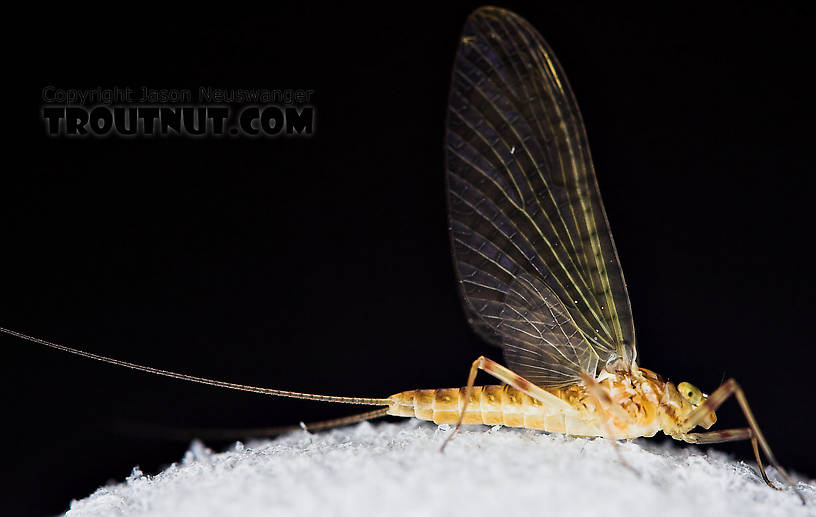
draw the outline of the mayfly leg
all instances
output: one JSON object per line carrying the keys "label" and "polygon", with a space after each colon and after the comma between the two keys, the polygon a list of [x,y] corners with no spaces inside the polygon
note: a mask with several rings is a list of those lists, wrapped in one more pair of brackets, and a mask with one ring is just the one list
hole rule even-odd
{"label": "mayfly leg", "polygon": [[[626,424],[632,423],[632,419],[628,413],[618,404],[613,400],[608,390],[585,372],[581,372],[581,377],[590,395],[595,398],[602,408]],[[620,463],[638,476],[641,474],[625,460],[618,443],[617,433],[609,421],[603,419],[602,424],[607,435],[611,441]]]}
{"label": "mayfly leg", "polygon": [[549,407],[567,412],[574,412],[573,408],[568,404],[559,398],[520,376],[511,370],[481,355],[472,364],[464,394],[464,400],[457,423],[453,431],[445,440],[440,451],[444,451],[445,447],[461,427],[472,393],[477,373],[481,370],[491,375]]}
{"label": "mayfly leg", "polygon": [[621,406],[613,401],[608,391],[594,379],[584,372],[581,372],[581,377],[589,393],[597,399],[603,409],[616,416],[620,420],[627,423],[631,423],[632,419]]}
{"label": "mayfly leg", "polygon": [[701,444],[709,444],[745,440],[750,440],[755,454],[762,478],[770,487],[779,490],[768,478],[765,471],[758,448],[756,436],[751,428],[736,428],[709,432],[695,433],[687,433],[682,439],[688,443]]}
{"label": "mayfly leg", "polygon": [[691,413],[686,420],[686,425],[694,426],[702,422],[709,413],[714,411],[728,399],[731,395],[735,396],[750,427],[743,429],[734,429],[717,431],[705,433],[691,433],[681,436],[683,440],[690,443],[712,443],[750,439],[761,474],[766,483],[772,488],[776,488],[767,476],[759,452],[759,446],[765,454],[770,464],[772,464],[789,485],[793,487],[804,505],[805,500],[793,481],[784,469],[778,462],[773,454],[767,441],[761,432],[745,396],[744,392],[735,379],[731,378],[726,381],[709,396],[705,403]]}

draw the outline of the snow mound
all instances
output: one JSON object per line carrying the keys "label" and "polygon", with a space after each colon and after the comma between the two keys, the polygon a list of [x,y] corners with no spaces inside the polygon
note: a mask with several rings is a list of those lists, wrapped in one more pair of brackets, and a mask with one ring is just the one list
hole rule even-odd
{"label": "snow mound", "polygon": [[[152,477],[142,474],[137,467],[124,483],[103,487],[87,498],[72,502],[68,517],[146,516],[169,517],[308,515],[333,516],[402,515],[459,515],[466,516],[535,515],[662,517],[816,515],[816,482],[798,480],[798,485],[809,504],[804,506],[788,486],[777,492],[766,486],[752,465],[734,461],[723,454],[642,441],[621,443],[618,453],[611,442],[505,428],[465,427],[440,455],[439,447],[452,428],[437,426],[412,420],[404,423],[372,425],[368,422],[319,434],[296,432],[271,440],[237,443],[227,452],[215,453],[195,441],[181,462]],[[768,475],[783,488],[784,484],[771,467]]]}

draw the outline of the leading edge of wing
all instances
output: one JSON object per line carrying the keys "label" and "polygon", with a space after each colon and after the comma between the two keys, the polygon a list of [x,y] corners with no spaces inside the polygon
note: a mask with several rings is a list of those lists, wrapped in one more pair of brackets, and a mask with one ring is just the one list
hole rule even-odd
{"label": "leading edge of wing", "polygon": [[559,65],[539,34],[520,17],[498,8],[482,8],[468,18],[454,66],[446,130],[446,152],[449,216],[454,259],[466,311],[475,329],[491,343],[504,346],[508,336],[495,324],[495,308],[512,299],[509,287],[517,277],[526,274],[540,279],[568,310],[585,342],[604,362],[616,356],[630,359],[634,354],[634,335],[628,296],[598,189],[580,114]]}

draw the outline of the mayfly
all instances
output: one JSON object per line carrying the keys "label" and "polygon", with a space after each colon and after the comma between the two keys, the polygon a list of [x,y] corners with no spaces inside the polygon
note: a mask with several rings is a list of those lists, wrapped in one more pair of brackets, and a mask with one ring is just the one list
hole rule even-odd
{"label": "mayfly", "polygon": [[[300,399],[383,407],[369,412],[324,423],[323,427],[394,415],[457,425],[446,441],[464,424],[496,424],[614,440],[654,436],[659,430],[677,440],[701,444],[743,440],[751,442],[762,478],[770,487],[759,449],[790,486],[795,484],[775,458],[754,417],[740,386],[731,378],[709,395],[687,382],[675,384],[636,364],[637,351],[630,303],[619,260],[601,198],[579,109],[559,64],[546,42],[529,23],[509,11],[487,6],[474,12],[465,23],[453,69],[446,124],[446,175],[449,227],[455,269],[466,315],[477,334],[503,350],[507,368],[483,356],[473,362],[464,388],[410,390],[384,398],[329,396],[250,386],[192,376],[131,363],[75,349],[6,329],[4,333],[84,357],[155,374],[225,388]],[[749,427],[707,432],[691,432],[695,427],[710,428],[716,421],[715,411],[731,394],[736,397]],[[502,385],[474,386],[479,369],[502,381]]]}

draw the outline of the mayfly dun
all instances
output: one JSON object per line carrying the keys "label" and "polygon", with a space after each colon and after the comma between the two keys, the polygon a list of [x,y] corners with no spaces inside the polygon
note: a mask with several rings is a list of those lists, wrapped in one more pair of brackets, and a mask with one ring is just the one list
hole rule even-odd
{"label": "mayfly dun", "polygon": [[[453,69],[446,122],[446,176],[449,230],[456,273],[466,315],[474,330],[486,341],[503,349],[507,367],[483,356],[473,362],[464,388],[410,390],[383,398],[329,396],[250,386],[188,375],[105,357],[1,328],[3,333],[80,356],[149,373],[213,386],[290,398],[382,407],[362,414],[323,423],[323,427],[394,415],[456,425],[446,444],[463,424],[496,424],[614,440],[654,436],[659,430],[679,441],[702,444],[749,439],[763,480],[774,488],[766,473],[759,450],[793,488],[794,483],[776,460],[751,411],[744,392],[732,378],[708,395],[686,381],[675,384],[638,365],[635,333],[626,285],[601,198],[579,109],[557,59],[539,33],[521,17],[500,8],[488,7],[476,10],[465,23]],[[707,430],[716,422],[715,410],[733,394],[749,425],[743,428],[693,433],[697,425]],[[500,380],[503,385],[475,386],[479,369]]]}

